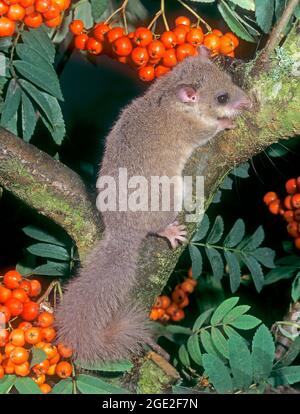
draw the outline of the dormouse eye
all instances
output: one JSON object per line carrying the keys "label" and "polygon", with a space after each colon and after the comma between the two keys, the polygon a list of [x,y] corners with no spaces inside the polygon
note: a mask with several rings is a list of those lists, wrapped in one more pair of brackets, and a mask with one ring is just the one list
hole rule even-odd
{"label": "dormouse eye", "polygon": [[218,95],[217,96],[217,100],[219,104],[223,105],[227,103],[228,103],[229,99],[229,95],[226,91],[226,93],[222,93]]}

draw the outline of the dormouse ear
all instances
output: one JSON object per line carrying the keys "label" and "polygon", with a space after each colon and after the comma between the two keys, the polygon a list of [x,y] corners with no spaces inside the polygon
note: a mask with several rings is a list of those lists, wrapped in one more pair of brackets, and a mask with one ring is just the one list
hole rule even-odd
{"label": "dormouse ear", "polygon": [[209,49],[205,46],[202,45],[197,48],[198,56],[200,56],[204,58],[209,60],[211,55],[211,53],[210,49]]}
{"label": "dormouse ear", "polygon": [[177,95],[180,101],[184,103],[194,103],[199,101],[199,95],[197,91],[191,86],[187,85],[182,85],[178,87],[177,91]]}

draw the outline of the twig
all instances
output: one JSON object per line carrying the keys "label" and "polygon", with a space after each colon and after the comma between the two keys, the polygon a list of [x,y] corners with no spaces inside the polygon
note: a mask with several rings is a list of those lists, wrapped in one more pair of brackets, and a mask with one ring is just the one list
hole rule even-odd
{"label": "twig", "polygon": [[116,14],[121,13],[123,18],[124,23],[124,27],[127,34],[127,26],[126,11],[126,7],[128,3],[129,0],[124,0],[121,6],[117,9],[106,19],[105,24],[108,24],[109,22]]}
{"label": "twig", "polygon": [[48,299],[48,297],[55,286],[59,285],[59,282],[57,281],[52,281],[45,292],[37,301],[38,304],[41,304],[47,297]]}
{"label": "twig", "polygon": [[266,66],[270,59],[271,55],[282,39],[284,35],[283,34],[284,30],[289,22],[300,0],[289,0],[289,1],[281,17],[276,24],[272,30],[267,43],[264,49],[258,58],[252,70],[252,74],[259,72]]}
{"label": "twig", "polygon": [[150,30],[159,17],[162,15],[162,10],[159,10],[155,15],[153,19],[149,24],[147,28]]}
{"label": "twig", "polygon": [[212,30],[211,26],[202,18],[199,16],[197,12],[196,12],[189,6],[183,1],[181,0],[176,0],[192,14],[198,19],[198,23],[201,22],[203,23],[208,31],[211,32]]}
{"label": "twig", "polygon": [[168,31],[170,30],[169,27],[165,13],[165,0],[161,0],[161,8],[162,16],[166,30]]}

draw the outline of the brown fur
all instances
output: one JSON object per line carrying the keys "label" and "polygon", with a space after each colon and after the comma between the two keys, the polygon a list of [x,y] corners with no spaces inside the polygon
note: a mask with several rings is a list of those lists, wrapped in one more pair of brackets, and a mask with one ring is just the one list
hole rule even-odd
{"label": "brown fur", "polygon": [[[124,110],[106,140],[106,148],[100,171],[100,176],[106,175],[114,177],[118,181],[119,167],[128,169],[128,177],[141,175],[147,178],[165,175],[169,177],[182,174],[183,167],[194,149],[212,139],[223,128],[219,118],[234,118],[239,112],[234,105],[237,101],[247,103],[247,99],[241,90],[231,82],[230,78],[204,57],[201,56],[187,59],[165,76],[156,81],[143,96],[135,100]],[[73,347],[75,354],[80,360],[89,361],[125,358],[131,353],[139,351],[140,347],[151,338],[145,325],[146,314],[142,307],[124,303],[126,294],[135,281],[138,250],[144,238],[150,233],[158,233],[176,219],[176,212],[150,212],[139,211],[113,212],[107,211],[102,213],[105,226],[105,238],[95,248],[85,261],[78,277],[74,278],[68,285],[57,313],[58,339]],[[198,93],[201,99],[196,103],[183,103],[178,99],[177,90],[182,84],[192,86]],[[230,101],[226,106],[217,105],[216,94],[224,91],[230,93]]]}

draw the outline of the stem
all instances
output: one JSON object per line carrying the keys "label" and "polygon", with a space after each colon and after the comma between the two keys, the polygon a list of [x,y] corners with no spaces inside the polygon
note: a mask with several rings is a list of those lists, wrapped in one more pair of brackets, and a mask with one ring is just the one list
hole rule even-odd
{"label": "stem", "polygon": [[38,299],[37,303],[40,304],[46,299],[47,299],[51,292],[54,288],[55,286],[59,284],[59,282],[57,281],[52,281],[48,287],[43,295]]}
{"label": "stem", "polygon": [[147,28],[150,30],[151,28],[157,20],[162,14],[162,10],[159,10],[155,15],[153,19],[150,23]]}
{"label": "stem", "polygon": [[168,31],[170,30],[169,27],[165,13],[165,0],[161,0],[161,10],[164,23],[166,30]]}
{"label": "stem", "polygon": [[295,327],[295,328],[300,329],[300,325],[294,322],[284,321],[278,321],[274,324],[277,325],[283,325]]}
{"label": "stem", "polygon": [[198,19],[198,23],[199,25],[199,21],[203,23],[209,32],[213,31],[212,30],[211,26],[202,18],[199,16],[197,12],[196,12],[189,6],[183,1],[181,0],[176,0],[192,14]]}
{"label": "stem", "polygon": [[229,251],[236,252],[240,254],[243,254],[243,251],[239,250],[240,249],[230,248],[226,247],[217,245],[213,245],[205,243],[196,243],[198,242],[194,243],[194,242],[191,244],[198,246],[212,248],[218,249],[224,251]]}
{"label": "stem", "polygon": [[15,50],[16,47],[22,32],[24,27],[24,23],[21,23],[17,34],[12,44],[11,51],[10,50],[9,64],[10,70],[14,79],[18,82],[18,78],[14,68],[13,65],[13,61]]}
{"label": "stem", "polygon": [[127,28],[126,11],[126,7],[128,3],[129,0],[124,0],[121,6],[117,9],[106,19],[105,24],[108,24],[111,19],[117,14],[121,12],[121,13],[123,17],[125,30],[127,34]]}
{"label": "stem", "polygon": [[269,61],[271,55],[282,39],[284,35],[284,31],[290,20],[298,4],[298,0],[289,0],[289,1],[282,15],[272,30],[268,40],[267,44],[262,52],[258,58],[253,68],[252,73],[261,72],[266,65]]}

